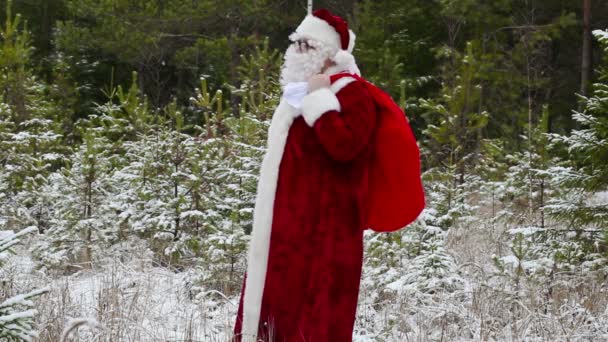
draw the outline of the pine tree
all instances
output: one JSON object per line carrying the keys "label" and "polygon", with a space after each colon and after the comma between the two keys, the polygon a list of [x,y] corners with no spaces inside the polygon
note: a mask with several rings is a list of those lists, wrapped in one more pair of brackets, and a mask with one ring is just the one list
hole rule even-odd
{"label": "pine tree", "polygon": [[355,3],[354,15],[349,21],[349,25],[357,35],[354,53],[362,70],[363,75],[375,84],[397,97],[400,82],[405,78],[408,85],[408,93],[420,96],[421,88],[428,87],[431,73],[437,66],[437,59],[433,58],[433,47],[437,45],[438,41],[443,36],[443,28],[437,26],[429,27],[426,23],[440,21],[441,4],[436,2],[421,2],[413,0],[391,0],[379,2],[366,0]]}
{"label": "pine tree", "polygon": [[589,97],[579,97],[583,103],[583,111],[574,111],[573,118],[582,127],[572,131],[570,135],[551,134],[550,139],[554,147],[565,147],[568,158],[562,161],[562,165],[551,168],[550,172],[553,176],[551,181],[558,187],[564,188],[559,197],[552,200],[546,207],[550,215],[568,225],[566,230],[573,230],[574,240],[578,245],[577,261],[588,260],[588,267],[594,269],[608,265],[608,212],[606,203],[605,192],[608,188],[608,83],[608,32],[596,30],[594,34],[604,49],[603,62],[599,70],[598,81],[592,87],[593,91]]}
{"label": "pine tree", "polygon": [[[122,143],[112,145],[115,152],[112,163],[112,171],[108,174],[109,180],[114,186],[108,196],[112,198],[111,208],[115,211],[117,217],[116,234],[118,240],[123,241],[132,236],[138,236],[148,241],[159,260],[164,263],[173,263],[178,260],[181,252],[176,246],[188,239],[189,228],[182,220],[188,204],[186,194],[194,190],[186,188],[189,179],[197,180],[198,175],[191,175],[189,161],[200,146],[194,144],[194,139],[183,132],[184,126],[183,115],[173,104],[164,109],[165,119],[156,127],[146,120],[151,115],[135,95],[128,101],[122,102],[126,97],[120,96],[118,108],[124,108],[119,110],[113,109],[114,105],[108,105],[104,117],[105,127],[114,127],[113,133],[104,128],[100,131],[115,135]],[[129,93],[136,94],[137,90],[131,89]],[[137,117],[141,119],[132,120]]]}
{"label": "pine tree", "polygon": [[46,183],[49,175],[63,164],[66,150],[61,144],[62,138],[57,120],[58,113],[55,104],[47,95],[48,86],[34,76],[30,61],[32,51],[31,40],[26,25],[22,25],[20,15],[13,16],[11,12],[12,2],[8,0],[5,22],[0,31],[0,66],[3,76],[0,80],[0,149],[4,152],[0,157],[0,164],[3,170],[6,193],[12,200],[0,209],[0,213],[4,212],[9,221],[8,226],[12,229],[21,229],[29,225],[37,225],[42,233],[48,225],[48,212],[44,194],[41,190]]}
{"label": "pine tree", "polygon": [[504,179],[504,175],[508,167],[505,157],[505,142],[500,139],[482,139],[480,146],[479,160],[472,173],[478,175],[482,181],[478,189],[479,201],[479,205],[488,209],[488,215],[480,215],[483,222],[487,228],[495,228],[497,222],[503,214],[504,211],[501,199],[506,187]]}
{"label": "pine tree", "polygon": [[[27,293],[4,298],[0,305],[0,338],[5,341],[33,341],[34,338],[38,337],[38,333],[35,327],[35,316],[38,312],[34,309],[35,305],[31,300],[49,291],[45,288],[31,291]],[[0,267],[4,266],[5,261],[9,253],[12,253],[12,247],[20,242],[20,238],[26,235],[37,231],[36,226],[32,226],[15,233],[11,231],[0,230]],[[0,217],[0,229],[5,227],[4,223]]]}
{"label": "pine tree", "polygon": [[420,106],[426,110],[425,116],[429,124],[423,133],[431,138],[427,143],[430,154],[433,158],[429,166],[447,165],[456,167],[460,178],[459,183],[463,183],[463,178],[466,174],[468,168],[475,163],[476,159],[472,154],[478,150],[481,129],[487,125],[489,113],[482,110],[479,102],[481,93],[479,74],[480,64],[473,43],[468,43],[466,53],[460,57],[455,51],[444,50],[447,57],[455,60],[457,73],[451,75],[446,72],[442,85],[442,94],[438,100],[430,99],[420,99]]}
{"label": "pine tree", "polygon": [[[206,263],[211,266],[210,271],[203,281],[207,284],[215,283],[214,287],[220,288],[227,293],[238,291],[241,285],[247,241],[247,235],[251,232],[253,221],[253,214],[259,170],[266,146],[266,136],[273,112],[280,99],[279,72],[281,56],[276,49],[269,48],[267,40],[248,56],[242,56],[239,68],[239,76],[243,81],[238,88],[232,88],[233,101],[238,103],[238,111],[220,121],[225,133],[222,137],[220,152],[217,157],[214,177],[216,181],[213,199],[214,211],[220,214],[221,220],[214,220],[211,232],[205,242]],[[199,95],[196,103],[200,104],[203,96]]]}
{"label": "pine tree", "polygon": [[82,121],[81,126],[84,142],[76,148],[69,161],[69,165],[52,174],[47,185],[43,189],[50,203],[51,209],[49,228],[44,237],[32,248],[32,252],[46,266],[62,268],[68,267],[91,268],[95,251],[100,251],[117,239],[118,229],[115,217],[116,213],[112,196],[116,191],[111,175],[116,156],[112,154],[111,143],[101,134],[102,128],[87,126],[87,121]]}
{"label": "pine tree", "polygon": [[478,103],[480,94],[479,79],[479,64],[477,60],[473,44],[468,43],[466,55],[450,57],[458,61],[458,73],[451,79],[446,79],[442,87],[442,95],[439,100],[429,99],[420,99],[421,107],[426,110],[425,116],[430,123],[422,133],[430,138],[425,140],[423,145],[424,155],[430,156],[424,177],[428,188],[427,195],[433,197],[430,202],[435,203],[434,209],[438,210],[437,218],[442,222],[435,223],[445,229],[454,225],[457,218],[470,216],[475,208],[471,194],[480,184],[479,176],[472,173],[479,159],[480,131],[487,123],[489,113],[480,110]]}
{"label": "pine tree", "polygon": [[505,160],[509,166],[505,173],[504,190],[500,197],[505,206],[500,215],[506,222],[520,225],[525,224],[545,229],[545,221],[544,206],[553,194],[549,180],[550,176],[549,168],[556,162],[550,158],[548,150],[548,124],[549,118],[546,105],[541,118],[536,126],[528,127],[531,133],[520,138],[526,142],[526,151],[507,154]]}

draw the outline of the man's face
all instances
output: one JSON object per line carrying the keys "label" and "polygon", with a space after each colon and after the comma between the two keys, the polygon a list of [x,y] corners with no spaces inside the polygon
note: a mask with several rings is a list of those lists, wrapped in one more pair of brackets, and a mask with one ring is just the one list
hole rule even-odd
{"label": "man's face", "polygon": [[325,64],[329,57],[334,55],[335,51],[321,43],[312,39],[297,37],[287,49],[285,55],[285,59],[281,73],[281,83],[284,84],[292,82],[305,82],[311,77],[322,72],[324,68]]}
{"label": "man's face", "polygon": [[308,39],[298,39],[291,44],[295,46],[296,53],[307,53],[311,50],[317,50],[311,41],[310,44]]}

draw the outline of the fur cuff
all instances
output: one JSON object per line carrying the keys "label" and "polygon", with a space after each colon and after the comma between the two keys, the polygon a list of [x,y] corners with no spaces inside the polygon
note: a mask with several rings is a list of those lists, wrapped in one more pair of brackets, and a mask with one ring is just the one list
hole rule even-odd
{"label": "fur cuff", "polygon": [[317,120],[325,113],[332,110],[340,111],[340,104],[334,93],[328,88],[321,88],[305,96],[302,101],[302,114],[307,124],[312,127]]}

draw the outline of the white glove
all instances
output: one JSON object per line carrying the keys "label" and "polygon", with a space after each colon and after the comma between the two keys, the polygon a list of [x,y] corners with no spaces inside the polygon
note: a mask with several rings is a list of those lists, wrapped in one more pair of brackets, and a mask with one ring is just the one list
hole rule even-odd
{"label": "white glove", "polygon": [[293,83],[288,83],[285,87],[283,94],[283,96],[288,103],[293,107],[300,110],[301,106],[302,100],[308,92],[308,82],[295,82]]}

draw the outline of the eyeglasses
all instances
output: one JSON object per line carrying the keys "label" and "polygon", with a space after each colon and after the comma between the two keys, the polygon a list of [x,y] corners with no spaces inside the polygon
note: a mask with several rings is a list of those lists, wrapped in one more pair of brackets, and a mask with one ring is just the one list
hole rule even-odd
{"label": "eyeglasses", "polygon": [[292,43],[296,45],[296,51],[301,53],[310,50],[310,49],[315,50],[316,48],[309,43],[308,40],[303,39],[299,39],[295,41]]}

